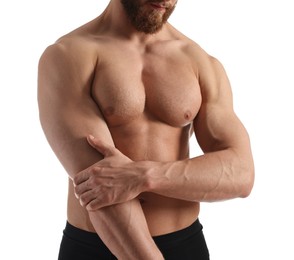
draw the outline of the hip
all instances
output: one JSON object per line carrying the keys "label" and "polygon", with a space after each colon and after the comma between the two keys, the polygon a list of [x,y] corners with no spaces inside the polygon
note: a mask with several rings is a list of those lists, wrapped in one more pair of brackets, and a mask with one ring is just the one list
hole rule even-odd
{"label": "hip", "polygon": [[[190,225],[194,220],[198,218],[200,208],[199,203],[189,202],[168,198],[161,196],[151,195],[141,197],[140,201],[143,212],[151,235],[156,236],[182,229]],[[68,203],[67,218],[70,223],[75,226],[83,230],[91,232],[96,232],[90,220],[87,210],[81,206],[75,196],[70,196],[69,194]]]}

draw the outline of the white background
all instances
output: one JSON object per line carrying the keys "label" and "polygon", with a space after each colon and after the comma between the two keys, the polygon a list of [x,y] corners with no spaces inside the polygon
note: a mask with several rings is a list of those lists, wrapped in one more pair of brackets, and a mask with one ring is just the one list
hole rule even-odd
{"label": "white background", "polygon": [[[170,21],[176,27],[202,46],[205,50],[220,60],[224,64],[232,84],[236,111],[250,133],[256,168],[256,180],[254,190],[249,198],[216,203],[203,204],[200,219],[203,225],[212,260],[285,259],[294,259],[294,228],[293,201],[294,197],[293,180],[294,169],[293,164],[293,128],[294,48],[293,31],[294,22],[293,9],[290,0],[249,0],[245,1],[229,0],[207,0],[203,1],[187,0],[179,0],[178,6]],[[1,158],[0,169],[1,175],[0,194],[1,198],[0,231],[1,240],[0,259],[57,260],[58,249],[66,216],[66,201],[67,179],[66,174],[47,144],[39,124],[36,98],[37,82],[37,62],[44,49],[62,35],[96,17],[107,6],[108,0],[72,1],[68,0],[34,1],[11,0],[0,2],[0,45],[0,82]],[[197,148],[192,148],[193,155],[197,153]]]}

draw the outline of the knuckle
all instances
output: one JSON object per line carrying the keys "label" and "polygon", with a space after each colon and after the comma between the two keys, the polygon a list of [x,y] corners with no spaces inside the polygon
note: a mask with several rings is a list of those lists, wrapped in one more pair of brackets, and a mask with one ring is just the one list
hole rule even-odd
{"label": "knuckle", "polygon": [[92,185],[93,187],[93,182],[94,184],[93,178],[89,178],[85,183],[86,190],[87,189],[91,189]]}
{"label": "knuckle", "polygon": [[98,182],[98,180],[95,176],[91,176],[85,183],[86,188],[88,189],[92,189],[97,186]]}
{"label": "knuckle", "polygon": [[101,168],[98,166],[93,166],[93,168],[91,170],[91,174],[95,175],[96,174],[100,172]]}

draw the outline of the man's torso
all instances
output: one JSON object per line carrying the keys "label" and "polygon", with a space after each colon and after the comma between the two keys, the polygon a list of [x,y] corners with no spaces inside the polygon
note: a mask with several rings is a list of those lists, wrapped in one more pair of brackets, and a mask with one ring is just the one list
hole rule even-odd
{"label": "man's torso", "polygon": [[[197,76],[197,69],[188,49],[192,43],[179,34],[174,38],[175,30],[166,41],[153,41],[149,44],[144,45],[136,44],[124,39],[114,39],[108,36],[100,35],[96,38],[90,37],[87,40],[88,34],[83,31],[77,33],[80,37],[84,35],[83,44],[88,44],[87,52],[96,62],[88,94],[92,96],[103,116],[107,124],[115,144],[118,149],[133,160],[171,161],[189,158],[189,139],[193,130],[192,123],[200,108],[201,102],[201,94]],[[140,194],[140,200],[151,234],[156,235],[174,231],[188,226],[197,218],[199,211],[199,203],[182,201],[149,193]],[[73,189],[70,184],[68,216],[69,222],[83,229],[94,231],[84,209],[80,206],[73,193]]]}

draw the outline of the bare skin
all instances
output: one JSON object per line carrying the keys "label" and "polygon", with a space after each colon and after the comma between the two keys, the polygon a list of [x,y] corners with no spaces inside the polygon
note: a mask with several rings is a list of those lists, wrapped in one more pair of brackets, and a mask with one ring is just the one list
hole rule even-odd
{"label": "bare skin", "polygon": [[[38,98],[41,123],[49,143],[69,175],[68,206],[68,221],[73,225],[84,230],[97,232],[109,249],[120,259],[163,259],[151,236],[168,233],[187,227],[198,218],[201,201],[216,201],[248,196],[253,186],[254,169],[248,134],[234,112],[230,85],[225,71],[219,61],[209,55],[195,43],[167,23],[155,34],[140,33],[131,26],[119,0],[112,0],[104,13],[89,23],[64,36],[46,49],[40,60],[38,84]],[[189,140],[193,130],[205,155],[189,159]],[[173,5],[176,1],[172,0],[167,2]]]}

